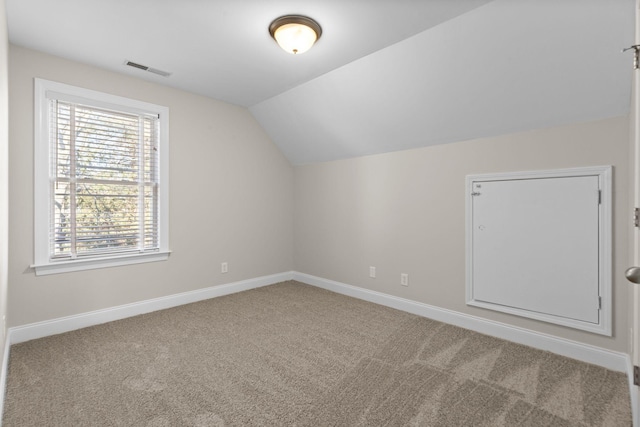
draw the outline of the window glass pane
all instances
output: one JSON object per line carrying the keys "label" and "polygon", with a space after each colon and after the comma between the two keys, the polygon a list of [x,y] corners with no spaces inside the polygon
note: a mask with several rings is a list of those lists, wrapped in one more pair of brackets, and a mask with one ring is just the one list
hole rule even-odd
{"label": "window glass pane", "polygon": [[70,192],[70,183],[58,183],[54,185],[53,193],[54,195],[53,218],[51,229],[51,246],[50,250],[53,257],[70,256],[71,252],[71,237]]}
{"label": "window glass pane", "polygon": [[[52,105],[53,111],[51,123],[53,124],[52,131],[52,159],[55,172],[57,177],[70,177],[70,141],[71,137],[70,108],[68,104],[57,103],[55,99]],[[56,114],[56,107],[57,109],[57,117]]]}
{"label": "window glass pane", "polygon": [[148,118],[144,120],[144,182],[157,182],[157,160],[158,156],[157,137],[157,121]]}
{"label": "window glass pane", "polygon": [[53,100],[49,105],[53,109],[51,136],[51,152],[54,171],[54,195],[50,236],[51,256],[55,258],[83,256],[133,250],[158,249],[158,190],[157,186],[158,142],[158,119],[153,116],[142,116]]}
{"label": "window glass pane", "polygon": [[158,246],[158,232],[157,234],[158,227],[157,186],[146,186],[144,189],[144,226],[147,231],[145,234],[144,245],[145,248],[154,248]]}
{"label": "window glass pane", "polygon": [[94,184],[79,184],[77,190],[76,219],[76,244],[78,256],[88,252],[101,251],[108,251],[137,248],[139,239],[138,186]]}
{"label": "window glass pane", "polygon": [[77,177],[97,179],[112,179],[134,181],[138,179],[138,160],[139,138],[138,117],[111,113],[79,106],[76,110],[76,127]]}

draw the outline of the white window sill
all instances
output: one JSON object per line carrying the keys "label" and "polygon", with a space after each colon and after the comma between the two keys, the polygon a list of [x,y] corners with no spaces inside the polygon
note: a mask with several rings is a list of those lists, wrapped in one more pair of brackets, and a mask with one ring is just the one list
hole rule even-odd
{"label": "white window sill", "polygon": [[171,252],[166,250],[165,252],[142,253],[102,257],[89,259],[54,261],[42,264],[32,265],[29,267],[35,270],[36,276],[46,275],[101,268],[112,267],[167,260]]}

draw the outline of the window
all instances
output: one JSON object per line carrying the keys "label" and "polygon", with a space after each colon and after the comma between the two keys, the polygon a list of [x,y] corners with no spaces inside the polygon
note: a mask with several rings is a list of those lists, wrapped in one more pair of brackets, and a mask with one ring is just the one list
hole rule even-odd
{"label": "window", "polygon": [[34,266],[37,275],[168,259],[168,187],[167,182],[168,108],[40,79],[36,79],[35,84],[35,260]]}

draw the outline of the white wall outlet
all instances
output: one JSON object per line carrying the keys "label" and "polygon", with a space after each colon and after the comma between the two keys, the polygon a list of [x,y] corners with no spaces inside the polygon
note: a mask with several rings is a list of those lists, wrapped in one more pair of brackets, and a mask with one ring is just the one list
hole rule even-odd
{"label": "white wall outlet", "polygon": [[221,273],[227,273],[228,271],[228,263],[226,262],[222,262],[221,265]]}
{"label": "white wall outlet", "polygon": [[375,278],[376,276],[376,267],[372,266],[370,266],[369,269],[369,277],[371,278]]}
{"label": "white wall outlet", "polygon": [[400,278],[400,284],[403,286],[408,286],[409,283],[408,274],[404,273],[401,273]]}

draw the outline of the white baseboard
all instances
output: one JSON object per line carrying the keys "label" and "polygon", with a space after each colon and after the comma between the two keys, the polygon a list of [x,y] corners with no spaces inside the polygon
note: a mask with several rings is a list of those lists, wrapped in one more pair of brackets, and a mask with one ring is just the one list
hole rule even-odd
{"label": "white baseboard", "polygon": [[640,427],[639,416],[639,399],[637,387],[632,385],[633,369],[629,355],[489,320],[370,290],[298,272],[285,272],[276,274],[167,296],[51,320],[10,328],[7,332],[6,341],[0,373],[0,415],[3,409],[10,350],[10,345],[30,340],[44,337],[164,309],[248,290],[290,280],[294,280],[341,294],[382,305],[475,331],[597,365],[613,370],[627,373],[630,379],[631,401],[634,423],[634,427]]}
{"label": "white baseboard", "polygon": [[362,288],[298,272],[286,272],[167,296],[56,319],[10,328],[7,333],[8,342],[13,344],[44,337],[181,305],[261,287],[292,279],[338,293],[397,309],[478,332],[569,357],[617,371],[629,373],[628,355],[621,353],[501,323]]}
{"label": "white baseboard", "polygon": [[628,354],[617,352],[553,336],[481,318],[378,292],[294,271],[292,279],[297,281],[356,298],[386,306],[492,336],[554,353],[628,374]]}
{"label": "white baseboard", "polygon": [[8,335],[11,344],[18,343],[87,327],[164,309],[248,290],[293,279],[293,272],[286,272],[277,274],[191,291],[138,302],[109,308],[16,327],[9,328]]}

